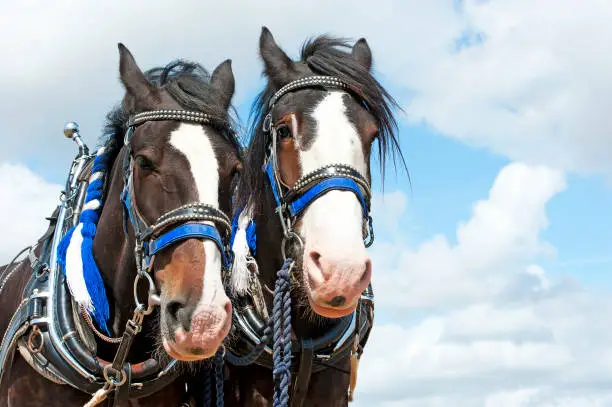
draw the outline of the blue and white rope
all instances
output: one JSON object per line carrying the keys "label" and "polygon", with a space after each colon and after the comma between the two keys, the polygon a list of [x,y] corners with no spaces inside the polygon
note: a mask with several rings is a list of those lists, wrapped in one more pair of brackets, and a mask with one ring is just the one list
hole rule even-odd
{"label": "blue and white rope", "polygon": [[110,143],[99,148],[96,153],[86,194],[85,204],[79,218],[79,223],[68,231],[61,241],[58,248],[58,263],[63,266],[63,270],[71,293],[76,302],[87,310],[102,331],[109,333],[106,323],[109,318],[109,306],[102,277],[93,256],[93,242],[102,206],[104,181],[108,171]]}

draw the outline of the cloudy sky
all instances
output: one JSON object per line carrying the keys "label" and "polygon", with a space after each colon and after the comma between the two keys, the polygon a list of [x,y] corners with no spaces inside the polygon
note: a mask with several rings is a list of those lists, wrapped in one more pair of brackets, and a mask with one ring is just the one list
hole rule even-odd
{"label": "cloudy sky", "polygon": [[262,24],[268,26],[279,43],[294,57],[305,38],[324,32],[352,38],[367,37],[373,51],[377,75],[406,110],[399,115],[401,144],[408,161],[412,184],[403,172],[390,171],[383,192],[378,178],[375,208],[376,243],[372,249],[377,306],[376,325],[361,364],[355,406],[413,407],[612,407],[612,273],[612,125],[608,115],[612,104],[612,3],[604,0],[483,0],[277,1],[237,2],[176,1],[172,3],[149,0],[125,2],[34,1],[5,3],[0,21],[0,47],[4,56],[0,69],[2,147],[0,151],[0,229],[8,232],[0,241],[1,263],[43,232],[75,150],[60,134],[65,120],[77,120],[90,147],[95,144],[105,113],[123,96],[117,77],[117,41],[125,42],[144,69],[181,57],[199,61],[211,70],[220,62],[231,57],[238,85],[234,101],[243,120],[247,119],[249,105],[262,84],[256,46]]}

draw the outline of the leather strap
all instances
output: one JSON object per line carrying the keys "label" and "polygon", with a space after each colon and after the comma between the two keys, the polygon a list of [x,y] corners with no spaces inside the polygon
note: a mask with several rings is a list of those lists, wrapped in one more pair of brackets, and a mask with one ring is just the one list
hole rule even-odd
{"label": "leather strap", "polygon": [[314,353],[313,343],[311,339],[301,339],[301,354],[299,368],[295,381],[295,385],[291,401],[291,407],[302,407],[308,391],[310,379],[311,377]]}
{"label": "leather strap", "polygon": [[3,337],[0,347],[0,384],[1,384],[7,369],[11,366],[17,342],[20,337],[27,329],[27,325],[25,325],[29,318],[29,312],[30,308],[29,299],[24,299],[11,319]]}
{"label": "leather strap", "polygon": [[115,388],[113,402],[113,407],[127,406],[130,396],[131,378],[131,373],[132,369],[129,363],[125,363],[123,370],[126,374],[126,380],[124,384]]}

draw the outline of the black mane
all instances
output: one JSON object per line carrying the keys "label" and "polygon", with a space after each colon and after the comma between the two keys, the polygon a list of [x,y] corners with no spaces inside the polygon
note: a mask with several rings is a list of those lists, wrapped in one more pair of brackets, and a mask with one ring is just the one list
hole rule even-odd
{"label": "black mane", "polygon": [[[397,124],[392,112],[392,108],[399,108],[397,103],[373,76],[373,75],[355,60],[350,53],[351,47],[347,40],[324,35],[309,40],[304,43],[301,50],[300,63],[305,64],[316,75],[336,76],[346,83],[363,103],[377,121],[379,128],[379,133],[377,138],[379,142],[379,159],[382,177],[384,181],[386,157],[391,152],[394,164],[398,153],[404,168],[407,168],[396,136]],[[266,153],[266,147],[267,141],[262,129],[263,120],[268,112],[268,102],[277,90],[269,79],[266,87],[257,97],[251,108],[250,117],[250,141],[245,154],[245,163],[241,181],[238,188],[236,202],[238,208],[244,207],[251,197],[255,212],[260,210],[259,205],[263,202],[264,176],[262,169]]]}
{"label": "black mane", "polygon": [[[228,111],[224,109],[218,101],[217,91],[210,85],[210,75],[206,69],[199,64],[179,59],[171,62],[164,67],[155,67],[146,71],[145,75],[149,82],[158,88],[162,88],[176,100],[183,109],[203,112],[219,120],[227,122],[233,130],[237,121]],[[111,163],[117,155],[123,143],[129,117],[133,112],[127,110],[123,103],[120,103],[107,114],[102,135],[99,142],[104,145],[111,145]],[[235,147],[238,152],[242,149],[235,134],[224,129],[219,129],[220,134]],[[228,109],[235,113],[234,108]]]}

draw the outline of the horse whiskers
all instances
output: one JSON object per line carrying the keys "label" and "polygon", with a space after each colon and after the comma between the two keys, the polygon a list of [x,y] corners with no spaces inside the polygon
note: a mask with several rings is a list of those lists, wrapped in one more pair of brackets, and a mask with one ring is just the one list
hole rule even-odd
{"label": "horse whiskers", "polygon": [[[153,358],[162,366],[166,366],[173,360],[167,353],[163,345],[163,335],[161,329],[161,320],[158,314],[156,316],[148,321],[146,337],[151,340],[154,344],[151,356]],[[173,368],[182,374],[194,374],[205,368],[207,369],[212,362],[212,358],[200,361],[192,361],[188,362],[177,360],[177,362]]]}
{"label": "horse whiskers", "polygon": [[[177,370],[179,373],[190,374],[195,374],[200,371],[209,369],[212,365],[212,358],[199,361],[193,361],[187,362],[179,360],[178,359],[173,369]],[[157,335],[156,340],[155,347],[153,352],[153,356],[161,366],[166,366],[173,360],[167,353],[164,348],[161,335]]]}

